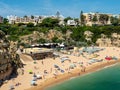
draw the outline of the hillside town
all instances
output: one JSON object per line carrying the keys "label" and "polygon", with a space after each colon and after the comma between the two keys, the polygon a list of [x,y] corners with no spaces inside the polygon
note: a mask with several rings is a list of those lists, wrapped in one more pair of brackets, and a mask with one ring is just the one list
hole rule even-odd
{"label": "hillside town", "polygon": [[[84,13],[83,14],[82,10],[79,18],[71,18],[73,17],[68,18],[67,22],[66,24],[64,19],[66,18],[64,16],[59,13],[61,12],[58,12],[54,15],[44,16],[46,15],[28,15],[28,16],[26,15],[22,17],[14,15],[10,15],[6,17],[8,19],[9,23],[10,24],[25,23],[25,24],[30,23],[34,23],[34,25],[37,25],[38,23],[42,23],[42,21],[46,18],[48,18],[57,19],[55,18],[59,19],[59,25],[69,25],[71,26],[82,25],[81,22],[84,21],[84,25],[88,26],[99,25],[104,25],[102,24],[107,25],[111,25],[112,23],[112,19],[118,19],[118,20],[120,19],[120,15],[119,14],[105,13],[94,12]],[[0,17],[0,23],[3,23],[3,19],[4,19],[1,15]],[[83,17],[81,20],[81,16]],[[104,20],[104,21],[102,20],[103,18]],[[76,20],[77,19],[79,20]]]}

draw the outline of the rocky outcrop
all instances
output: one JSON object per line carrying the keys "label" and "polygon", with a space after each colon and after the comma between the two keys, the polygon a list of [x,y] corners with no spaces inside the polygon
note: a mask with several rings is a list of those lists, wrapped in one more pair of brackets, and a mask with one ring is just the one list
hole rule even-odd
{"label": "rocky outcrop", "polygon": [[13,71],[17,70],[18,67],[21,67],[22,63],[21,64],[19,56],[20,55],[16,54],[16,49],[13,47],[11,47],[10,43],[5,36],[5,35],[1,30],[0,32],[0,80],[3,80],[9,77]]}
{"label": "rocky outcrop", "polygon": [[96,42],[97,45],[100,46],[108,46],[106,47],[111,46],[115,46],[119,47],[120,45],[120,34],[114,33],[112,33],[111,36],[111,38],[107,38],[107,36],[103,34],[101,34],[101,38],[98,38],[98,40]]}
{"label": "rocky outcrop", "polygon": [[55,30],[49,30],[49,31],[46,36],[47,41],[48,40],[50,40],[55,37],[56,37],[60,39],[64,39],[63,38],[62,36],[64,35],[60,32]]}
{"label": "rocky outcrop", "polygon": [[[34,31],[33,34],[28,35],[20,37],[20,38],[22,42],[31,44],[36,42],[38,40],[42,38],[43,39],[50,41],[52,40],[52,38],[56,37],[61,40],[65,39],[64,38],[64,36],[60,31],[54,30],[50,30],[46,33],[41,33],[37,31]],[[67,34],[66,32],[66,36],[69,38],[71,33],[72,32],[68,32]]]}

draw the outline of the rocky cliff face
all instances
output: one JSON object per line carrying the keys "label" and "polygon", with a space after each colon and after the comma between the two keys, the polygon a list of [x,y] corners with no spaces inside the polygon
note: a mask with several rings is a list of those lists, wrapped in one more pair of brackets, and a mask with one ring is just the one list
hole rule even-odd
{"label": "rocky cliff face", "polygon": [[1,30],[0,32],[0,80],[2,80],[3,78],[3,80],[10,76],[10,75],[13,71],[13,67],[15,71],[15,68],[17,70],[18,66],[19,68],[21,64],[20,59],[18,53],[17,55],[14,48],[11,48],[10,43],[5,36],[5,35]]}
{"label": "rocky cliff face", "polygon": [[112,33],[111,38],[108,38],[106,35],[102,34],[101,33],[101,38],[98,38],[96,42],[97,45],[100,46],[104,46],[108,47],[112,46],[116,47],[120,47],[120,34],[114,33]]}
{"label": "rocky cliff face", "polygon": [[31,44],[31,40],[33,42],[35,42],[41,38],[46,40],[51,41],[52,39],[52,38],[56,37],[61,40],[64,40],[64,37],[70,38],[70,36],[71,32],[68,31],[65,35],[60,32],[61,31],[54,30],[50,30],[46,33],[40,33],[36,31],[32,32],[34,33],[29,35],[23,36],[20,38],[22,42]]}

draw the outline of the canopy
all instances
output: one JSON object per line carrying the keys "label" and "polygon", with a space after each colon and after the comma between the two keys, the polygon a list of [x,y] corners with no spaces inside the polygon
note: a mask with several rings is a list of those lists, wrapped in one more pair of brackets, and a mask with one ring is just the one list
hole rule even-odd
{"label": "canopy", "polygon": [[59,58],[61,59],[61,62],[63,62],[67,60],[71,60],[70,59],[66,57]]}

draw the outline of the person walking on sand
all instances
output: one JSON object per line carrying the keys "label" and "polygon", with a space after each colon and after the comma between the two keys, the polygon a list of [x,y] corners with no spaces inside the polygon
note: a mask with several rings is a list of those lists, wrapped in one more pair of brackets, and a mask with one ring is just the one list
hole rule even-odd
{"label": "person walking on sand", "polygon": [[44,64],[43,60],[41,61],[42,65]]}
{"label": "person walking on sand", "polygon": [[52,73],[52,67],[50,70],[50,73]]}

